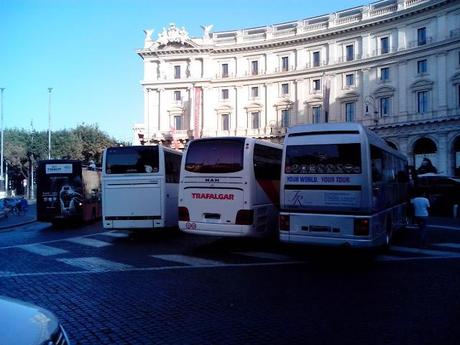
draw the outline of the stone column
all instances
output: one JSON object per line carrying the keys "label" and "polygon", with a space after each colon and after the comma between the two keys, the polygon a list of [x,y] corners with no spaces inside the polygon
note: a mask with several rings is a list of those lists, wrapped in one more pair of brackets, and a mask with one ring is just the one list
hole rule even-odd
{"label": "stone column", "polygon": [[205,86],[207,87],[203,87],[202,106],[202,116],[200,120],[201,134],[202,132],[201,136],[203,136],[203,133],[209,133],[211,128],[212,128],[211,119],[213,114],[212,113],[212,109],[210,108],[210,104],[212,88],[209,86]]}
{"label": "stone column", "polygon": [[449,174],[448,168],[449,154],[449,150],[447,137],[447,133],[440,133],[438,136],[438,149],[437,154],[439,159],[437,169],[438,167],[438,173],[443,174]]}
{"label": "stone column", "polygon": [[438,100],[436,110],[441,111],[447,111],[447,89],[446,91],[447,83],[447,60],[446,62],[447,52],[442,52],[436,55],[437,63],[437,72],[438,76],[437,80]]}
{"label": "stone column", "polygon": [[300,93],[302,79],[296,79],[294,82],[295,87],[294,90],[294,100],[293,109],[294,113],[293,122],[291,125],[295,125],[300,123],[302,117],[300,113],[301,109],[300,104],[301,104],[300,99],[301,95],[301,91]]}
{"label": "stone column", "polygon": [[361,83],[361,91],[363,102],[362,113],[366,115],[362,118],[364,119],[368,119],[372,118],[375,104],[369,105],[368,106],[368,111],[366,114],[366,101],[370,95],[370,73],[371,69],[369,68],[365,68],[361,70],[361,77],[360,75]]}
{"label": "stone column", "polygon": [[398,42],[397,49],[398,51],[406,49],[406,43],[407,45],[406,38],[406,25],[403,25],[398,27]]}
{"label": "stone column", "polygon": [[413,156],[412,151],[408,146],[408,137],[406,136],[402,136],[397,138],[398,139],[399,149],[402,154],[405,154],[408,159],[409,163],[409,165],[411,165],[413,161]]}
{"label": "stone column", "polygon": [[[399,97],[398,101],[399,105],[399,115],[408,115],[408,93],[407,95],[408,87],[407,62],[408,61],[400,61],[398,67],[398,71],[394,71],[397,75],[398,82],[397,85],[397,91],[396,93]],[[392,78],[391,74],[389,78]]]}
{"label": "stone column", "polygon": [[165,97],[165,89],[161,87],[158,91],[158,130],[159,134],[164,131],[169,131],[169,117],[167,113],[166,112],[165,106],[166,102]]}
{"label": "stone column", "polygon": [[273,104],[272,103],[275,98],[273,96],[271,92],[272,83],[266,83],[264,84],[265,92],[265,100],[264,98],[265,103],[264,107],[265,117],[265,128],[266,134],[270,134],[271,130],[270,124],[275,122],[275,120]]}

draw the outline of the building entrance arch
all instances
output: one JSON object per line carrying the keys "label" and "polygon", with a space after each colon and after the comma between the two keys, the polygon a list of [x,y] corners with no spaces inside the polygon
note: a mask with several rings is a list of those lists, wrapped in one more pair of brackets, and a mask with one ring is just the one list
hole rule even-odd
{"label": "building entrance arch", "polygon": [[436,143],[432,139],[424,137],[426,138],[421,138],[415,141],[413,148],[414,158],[414,165],[418,174],[433,173],[437,173],[438,159],[437,151],[438,151]]}

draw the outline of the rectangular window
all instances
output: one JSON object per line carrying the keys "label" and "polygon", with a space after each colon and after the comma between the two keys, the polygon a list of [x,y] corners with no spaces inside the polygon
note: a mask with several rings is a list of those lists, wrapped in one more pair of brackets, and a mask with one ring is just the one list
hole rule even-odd
{"label": "rectangular window", "polygon": [[380,40],[380,48],[381,54],[384,54],[389,53],[389,38],[387,37],[382,37]]}
{"label": "rectangular window", "polygon": [[245,138],[229,138],[227,139],[204,139],[197,141],[192,141],[188,146],[185,165],[185,170],[196,173],[230,173],[240,171],[243,169],[243,158]]}
{"label": "rectangular window", "polygon": [[384,81],[388,81],[390,77],[390,72],[389,67],[385,67],[380,69],[380,80]]}
{"label": "rectangular window", "polygon": [[281,123],[282,127],[286,127],[285,128],[289,127],[290,123],[290,111],[286,109],[287,110],[282,110],[281,115]]}
{"label": "rectangular window", "polygon": [[380,98],[380,116],[386,116],[390,115],[390,97],[382,97],[384,98]]}
{"label": "rectangular window", "polygon": [[427,42],[426,32],[426,28],[424,26],[423,28],[419,28],[417,31],[417,42],[418,46],[425,45]]}
{"label": "rectangular window", "polygon": [[318,91],[321,89],[321,81],[320,79],[316,79],[314,80],[313,81],[313,90]]}
{"label": "rectangular window", "polygon": [[225,64],[222,64],[222,77],[224,77],[224,78],[229,76],[229,67],[227,63],[223,63]]}
{"label": "rectangular window", "polygon": [[106,174],[121,174],[144,173],[158,173],[159,169],[159,153],[158,146],[145,146],[137,147],[135,146],[131,147],[127,146],[123,147],[108,148],[106,154]]}
{"label": "rectangular window", "polygon": [[346,83],[346,86],[353,86],[354,84],[354,74],[347,74],[345,79]]}
{"label": "rectangular window", "polygon": [[345,103],[345,121],[348,122],[354,122],[355,120],[355,111],[356,103],[354,102],[347,102],[349,103]]}
{"label": "rectangular window", "polygon": [[251,112],[251,128],[254,129],[258,129],[260,126],[260,112]]}
{"label": "rectangular window", "polygon": [[457,86],[457,93],[458,97],[457,102],[459,109],[460,107],[460,84],[458,85]]}
{"label": "rectangular window", "polygon": [[229,90],[227,89],[222,89],[221,91],[222,99],[224,99],[224,100],[229,98]]}
{"label": "rectangular window", "polygon": [[230,123],[229,124],[230,117],[229,119],[229,114],[222,114],[222,130],[228,131],[229,129],[229,125]]}
{"label": "rectangular window", "polygon": [[308,145],[287,145],[286,150],[285,173],[290,174],[361,174],[361,148],[359,143],[351,143],[347,144],[330,144]]}
{"label": "rectangular window", "polygon": [[251,74],[253,75],[257,75],[259,74],[258,67],[258,60],[257,62],[256,60],[251,62]]}
{"label": "rectangular window", "polygon": [[176,130],[180,130],[184,129],[182,127],[182,116],[174,116],[174,127]]}
{"label": "rectangular window", "polygon": [[417,92],[417,112],[420,113],[424,113],[428,111],[428,91],[419,91],[421,92]]}
{"label": "rectangular window", "polygon": [[255,98],[259,97],[259,88],[257,87],[251,87],[251,97]]}
{"label": "rectangular window", "polygon": [[350,61],[354,60],[354,45],[347,45],[346,48],[346,61]]}
{"label": "rectangular window", "polygon": [[317,67],[320,66],[320,52],[318,51],[314,52],[313,53],[313,67]]}
{"label": "rectangular window", "polygon": [[177,65],[175,66],[174,67],[174,79],[180,79],[181,77],[181,66]]}
{"label": "rectangular window", "polygon": [[321,111],[322,107],[320,106],[313,106],[312,109],[312,121],[314,124],[321,123]]}
{"label": "rectangular window", "polygon": [[427,61],[428,60],[425,59],[417,61],[417,72],[418,74],[427,73]]}
{"label": "rectangular window", "polygon": [[281,85],[281,91],[282,95],[288,95],[289,93],[289,84],[285,83]]}
{"label": "rectangular window", "polygon": [[181,91],[174,91],[174,100],[177,101],[181,101]]}
{"label": "rectangular window", "polygon": [[286,55],[286,57],[282,57],[282,71],[288,71],[289,69],[289,59]]}

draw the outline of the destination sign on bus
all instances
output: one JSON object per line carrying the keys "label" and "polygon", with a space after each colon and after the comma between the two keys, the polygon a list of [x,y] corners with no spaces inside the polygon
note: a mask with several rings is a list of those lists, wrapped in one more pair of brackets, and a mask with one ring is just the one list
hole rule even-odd
{"label": "destination sign on bus", "polygon": [[45,170],[46,168],[46,174],[72,174],[72,164],[46,164]]}
{"label": "destination sign on bus", "polygon": [[310,176],[312,175],[304,176],[300,176],[296,175],[298,176],[287,176],[286,178],[286,182],[291,183],[326,183],[324,184],[331,183],[335,184],[340,183],[344,183],[344,184],[352,182],[351,177],[347,176]]}

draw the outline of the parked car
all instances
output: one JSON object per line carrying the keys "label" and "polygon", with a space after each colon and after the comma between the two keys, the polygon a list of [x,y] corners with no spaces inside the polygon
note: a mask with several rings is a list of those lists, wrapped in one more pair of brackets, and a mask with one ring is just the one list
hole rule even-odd
{"label": "parked car", "polygon": [[0,344],[9,345],[9,344],[20,345],[70,345],[69,340],[63,328],[59,323],[56,317],[49,311],[34,305],[13,299],[1,296],[0,299]]}
{"label": "parked car", "polygon": [[460,205],[460,179],[455,178],[444,175],[430,173],[417,176],[416,183],[415,182],[416,191],[426,193],[430,201],[431,206],[430,210],[431,216],[440,216],[451,217],[453,213],[453,205]]}

